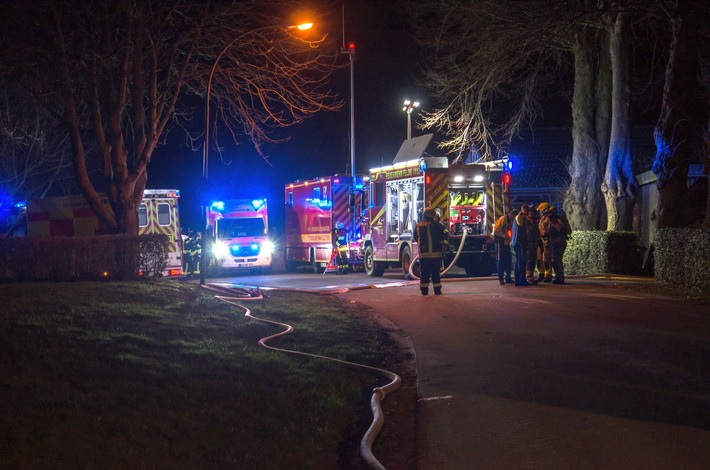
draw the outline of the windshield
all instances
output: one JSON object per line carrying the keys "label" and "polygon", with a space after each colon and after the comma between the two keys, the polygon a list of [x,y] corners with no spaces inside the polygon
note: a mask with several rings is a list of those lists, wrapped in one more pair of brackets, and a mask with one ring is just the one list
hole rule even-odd
{"label": "windshield", "polygon": [[265,229],[264,220],[261,218],[248,218],[244,219],[220,219],[217,223],[218,238],[225,239],[241,237],[259,237],[265,235]]}

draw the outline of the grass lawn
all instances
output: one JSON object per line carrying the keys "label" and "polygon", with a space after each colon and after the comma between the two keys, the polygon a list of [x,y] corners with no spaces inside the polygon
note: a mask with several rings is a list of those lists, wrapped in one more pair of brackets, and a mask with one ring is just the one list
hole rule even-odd
{"label": "grass lawn", "polygon": [[[0,283],[0,463],[3,468],[181,468],[320,469],[354,468],[359,441],[370,423],[369,397],[373,388],[387,383],[384,378],[329,362],[264,350],[256,341],[279,331],[277,327],[247,318],[242,311],[215,298],[213,294],[193,284],[165,281],[122,283]],[[271,345],[382,367],[392,349],[386,334],[356,306],[328,296],[275,291],[262,301],[244,302],[253,315],[292,324],[296,333],[274,340]]]}

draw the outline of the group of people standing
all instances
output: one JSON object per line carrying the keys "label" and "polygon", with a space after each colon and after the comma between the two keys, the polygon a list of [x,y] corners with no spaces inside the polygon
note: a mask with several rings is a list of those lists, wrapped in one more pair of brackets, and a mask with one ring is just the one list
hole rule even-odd
{"label": "group of people standing", "polygon": [[[568,238],[571,234],[571,229],[566,218],[558,213],[556,207],[546,202],[542,202],[536,207],[527,204],[501,217],[496,223],[494,229],[497,251],[498,278],[501,285],[510,284],[517,286],[526,286],[535,285],[539,282],[549,282],[555,284],[564,284],[564,272],[563,257]],[[515,255],[515,262],[513,268],[512,251]],[[537,268],[538,278],[534,277]]]}
{"label": "group of people standing", "polygon": [[[498,276],[500,285],[511,284],[518,286],[526,286],[535,285],[539,282],[549,282],[553,284],[564,284],[564,272],[563,257],[568,239],[571,235],[571,228],[566,218],[558,213],[556,207],[546,202],[541,202],[537,207],[527,204],[518,209],[514,209],[497,220],[494,227],[494,234],[496,243]],[[443,252],[448,241],[448,230],[440,221],[440,215],[432,208],[428,208],[423,212],[423,217],[414,230],[413,240],[419,244],[420,279],[420,290],[423,295],[428,295],[430,282],[436,295],[441,295],[442,289],[440,272]],[[515,255],[515,262],[513,268],[513,250]]]}

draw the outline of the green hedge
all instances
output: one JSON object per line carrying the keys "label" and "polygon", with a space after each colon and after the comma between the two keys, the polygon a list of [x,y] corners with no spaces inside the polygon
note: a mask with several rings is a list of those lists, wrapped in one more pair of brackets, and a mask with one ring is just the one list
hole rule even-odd
{"label": "green hedge", "polygon": [[710,238],[710,229],[684,228],[657,229],[655,237],[655,272],[655,280],[681,286],[698,293],[708,292],[710,284]]}
{"label": "green hedge", "polygon": [[640,243],[637,235],[633,232],[583,231],[574,231],[565,251],[564,258],[565,274],[593,274],[608,273],[636,275],[641,273],[643,254],[644,248]]}
{"label": "green hedge", "polygon": [[161,275],[166,263],[166,255],[169,239],[164,235],[143,235],[139,236],[117,235],[107,235],[92,237],[21,238],[0,239],[0,281],[53,280],[51,281],[114,279],[119,280],[135,279],[141,276],[151,277]]}

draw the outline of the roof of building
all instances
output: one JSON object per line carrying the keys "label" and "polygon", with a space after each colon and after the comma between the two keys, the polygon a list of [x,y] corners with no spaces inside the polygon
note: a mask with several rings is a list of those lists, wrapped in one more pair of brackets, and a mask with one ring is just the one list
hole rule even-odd
{"label": "roof of building", "polygon": [[[567,165],[571,158],[573,149],[572,133],[570,128],[566,127],[523,129],[510,147],[509,154],[513,164],[514,187],[519,189],[526,188],[563,188],[567,186],[569,178]],[[637,174],[650,169],[656,152],[652,126],[637,126],[631,128],[631,154],[634,173]]]}

